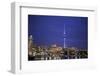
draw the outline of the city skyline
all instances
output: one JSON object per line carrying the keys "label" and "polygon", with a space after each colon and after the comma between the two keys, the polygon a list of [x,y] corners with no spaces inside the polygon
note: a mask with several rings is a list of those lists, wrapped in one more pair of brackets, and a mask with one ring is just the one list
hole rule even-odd
{"label": "city skyline", "polygon": [[44,45],[49,46],[53,44],[57,44],[58,46],[65,47],[74,47],[87,49],[88,47],[88,18],[86,17],[80,17],[64,16],[51,16],[35,15],[28,15],[28,36],[32,35],[33,37],[34,43],[38,45],[39,46]]}

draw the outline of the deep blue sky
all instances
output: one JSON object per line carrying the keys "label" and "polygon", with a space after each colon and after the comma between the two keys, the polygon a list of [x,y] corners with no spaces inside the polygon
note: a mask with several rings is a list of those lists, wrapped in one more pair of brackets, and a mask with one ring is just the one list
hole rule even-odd
{"label": "deep blue sky", "polygon": [[69,47],[74,47],[87,49],[88,45],[88,18],[86,17],[77,17],[71,16],[73,17],[69,16],[51,16],[35,15],[28,15],[28,36],[31,35],[33,36],[34,42],[36,44],[42,46],[40,45],[45,45],[49,46],[53,44],[56,44],[63,47],[63,45],[64,39],[63,41],[64,36],[63,32],[64,30],[64,26],[65,24],[66,34],[66,46]]}

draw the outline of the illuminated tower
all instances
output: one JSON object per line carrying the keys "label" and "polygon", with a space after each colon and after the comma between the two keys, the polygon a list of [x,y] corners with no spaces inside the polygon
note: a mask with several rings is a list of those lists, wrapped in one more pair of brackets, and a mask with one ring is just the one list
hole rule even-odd
{"label": "illuminated tower", "polygon": [[33,39],[31,34],[29,37],[28,44],[28,46],[31,47],[33,43]]}
{"label": "illuminated tower", "polygon": [[63,31],[64,37],[64,48],[66,48],[66,29],[64,24],[64,33]]}
{"label": "illuminated tower", "polygon": [[28,53],[31,57],[32,55],[32,53],[33,41],[32,35],[30,35],[28,39]]}

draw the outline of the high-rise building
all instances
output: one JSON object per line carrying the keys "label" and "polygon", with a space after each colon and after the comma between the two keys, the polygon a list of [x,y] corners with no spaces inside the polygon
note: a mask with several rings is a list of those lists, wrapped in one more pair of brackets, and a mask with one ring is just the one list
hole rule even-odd
{"label": "high-rise building", "polygon": [[28,54],[31,55],[32,55],[32,53],[33,41],[32,35],[30,35],[28,39]]}
{"label": "high-rise building", "polygon": [[64,33],[63,31],[64,37],[64,48],[66,48],[66,29],[64,24]]}

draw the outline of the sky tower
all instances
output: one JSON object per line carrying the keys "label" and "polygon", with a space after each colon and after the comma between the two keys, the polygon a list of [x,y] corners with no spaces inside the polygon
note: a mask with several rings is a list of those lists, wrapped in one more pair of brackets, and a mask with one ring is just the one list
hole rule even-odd
{"label": "sky tower", "polygon": [[64,48],[66,48],[66,32],[65,23],[64,25],[64,33],[63,31],[64,37]]}

